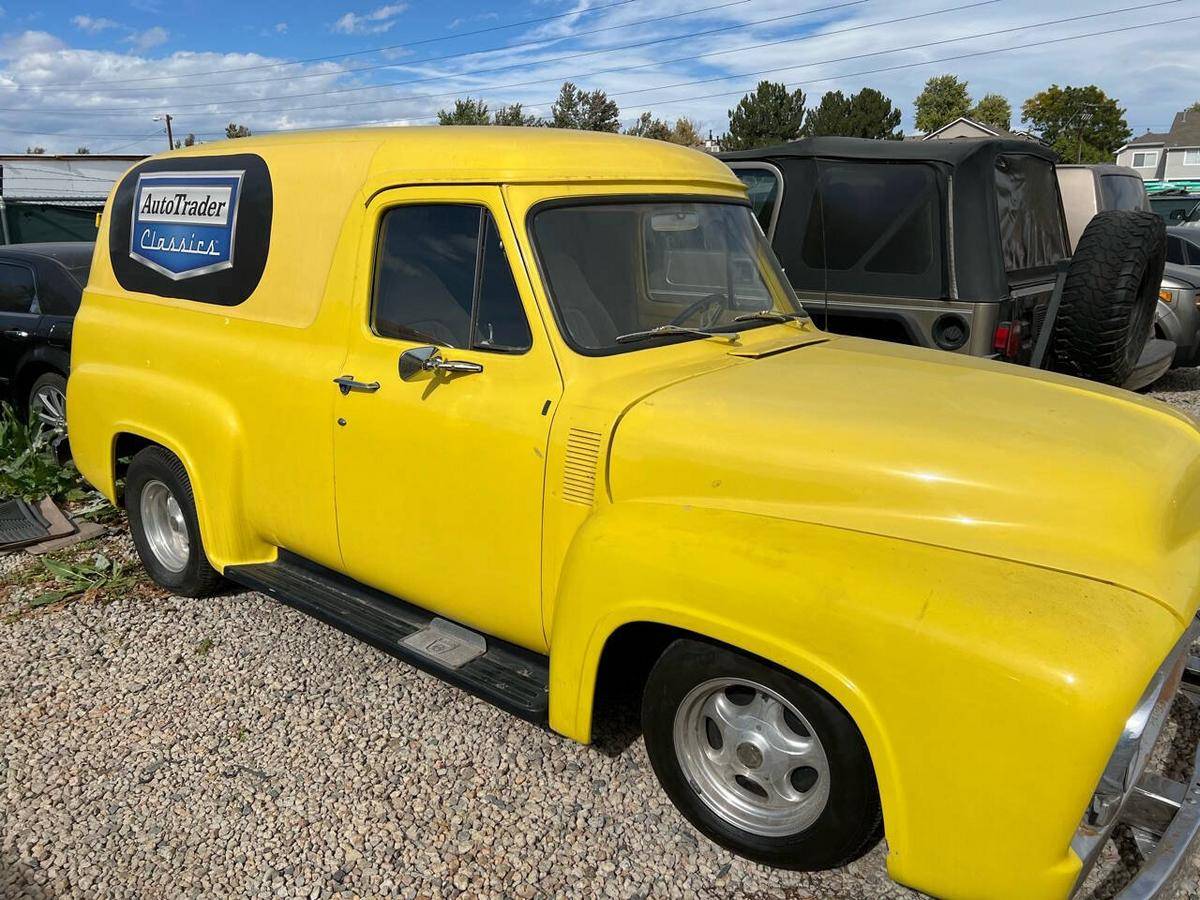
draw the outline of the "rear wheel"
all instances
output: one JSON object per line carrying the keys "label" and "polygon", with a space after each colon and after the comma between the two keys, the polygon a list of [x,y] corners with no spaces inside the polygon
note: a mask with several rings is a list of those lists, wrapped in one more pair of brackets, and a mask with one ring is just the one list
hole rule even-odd
{"label": "rear wheel", "polygon": [[757,659],[708,643],[685,639],[674,642],[659,659],[649,677],[643,703],[643,725],[648,755],[663,787],[681,812],[705,835],[742,856],[774,866],[810,870],[838,867],[862,855],[882,837],[880,801],[869,753],[856,725],[834,700],[810,683]]}
{"label": "rear wheel", "polygon": [[194,500],[188,476],[178,458],[161,447],[148,447],[139,452],[131,461],[126,477],[124,497],[132,536],[141,561],[155,582],[179,595],[196,597],[210,595],[220,586],[222,578],[209,563],[202,544]]}
{"label": "rear wheel", "polygon": [[66,389],[67,378],[56,372],[46,372],[37,378],[31,387],[28,399],[28,408],[30,420],[37,426],[39,435],[43,442],[61,456],[67,455]]}

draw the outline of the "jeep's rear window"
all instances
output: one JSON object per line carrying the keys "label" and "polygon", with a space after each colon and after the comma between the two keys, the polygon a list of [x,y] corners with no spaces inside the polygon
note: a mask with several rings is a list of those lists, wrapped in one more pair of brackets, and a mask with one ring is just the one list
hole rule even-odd
{"label": "jeep's rear window", "polygon": [[432,204],[395,207],[384,214],[381,228],[372,307],[372,328],[379,336],[434,344],[452,348],[517,352],[530,348],[531,335],[515,282],[491,214],[479,205]]}
{"label": "jeep's rear window", "polygon": [[1127,210],[1144,210],[1149,209],[1143,180],[1139,177],[1126,175],[1104,175],[1099,179],[1104,209]]}
{"label": "jeep's rear window", "polygon": [[1059,199],[1060,195],[1053,164],[1042,157],[1008,153],[997,158],[995,177],[998,223],[1005,269],[1010,275],[1051,267],[1069,255],[1067,237]]}

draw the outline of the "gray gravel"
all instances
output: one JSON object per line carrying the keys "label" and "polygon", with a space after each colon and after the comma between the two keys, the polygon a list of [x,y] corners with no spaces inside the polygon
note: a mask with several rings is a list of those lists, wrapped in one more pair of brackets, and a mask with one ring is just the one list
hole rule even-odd
{"label": "gray gravel", "polygon": [[[918,896],[888,881],[882,846],[843,870],[812,875],[774,871],[739,860],[696,834],[657,788],[630,710],[613,712],[592,747],[583,747],[520,721],[256,593],[189,601],[143,587],[118,598],[87,598],[29,611],[22,581],[37,564],[25,556],[0,557],[0,897],[420,896],[513,896],[894,898]],[[1168,375],[1160,394],[1200,413],[1200,372]],[[124,533],[98,545],[112,556],[133,558]],[[1193,879],[1183,895],[1200,896]]]}

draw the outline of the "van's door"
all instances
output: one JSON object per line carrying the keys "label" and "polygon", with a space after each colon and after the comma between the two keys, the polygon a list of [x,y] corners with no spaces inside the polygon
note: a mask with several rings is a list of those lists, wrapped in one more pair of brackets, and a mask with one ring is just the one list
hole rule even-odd
{"label": "van's door", "polygon": [[552,413],[562,392],[561,377],[532,294],[526,269],[498,187],[445,187],[395,189],[374,197],[362,245],[347,359],[342,371],[330,373],[329,390],[338,392],[335,434],[336,497],[339,538],[346,574],[453,620],[531,648],[546,649],[540,611],[541,528],[545,457]]}

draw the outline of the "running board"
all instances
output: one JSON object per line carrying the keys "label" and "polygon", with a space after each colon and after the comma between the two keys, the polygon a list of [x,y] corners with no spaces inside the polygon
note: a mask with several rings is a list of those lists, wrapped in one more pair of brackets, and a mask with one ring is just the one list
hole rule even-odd
{"label": "running board", "polygon": [[526,720],[545,727],[548,722],[548,658],[502,640],[474,632],[440,618],[427,611],[281,549],[277,562],[226,567],[225,577],[252,590],[263,593]]}

